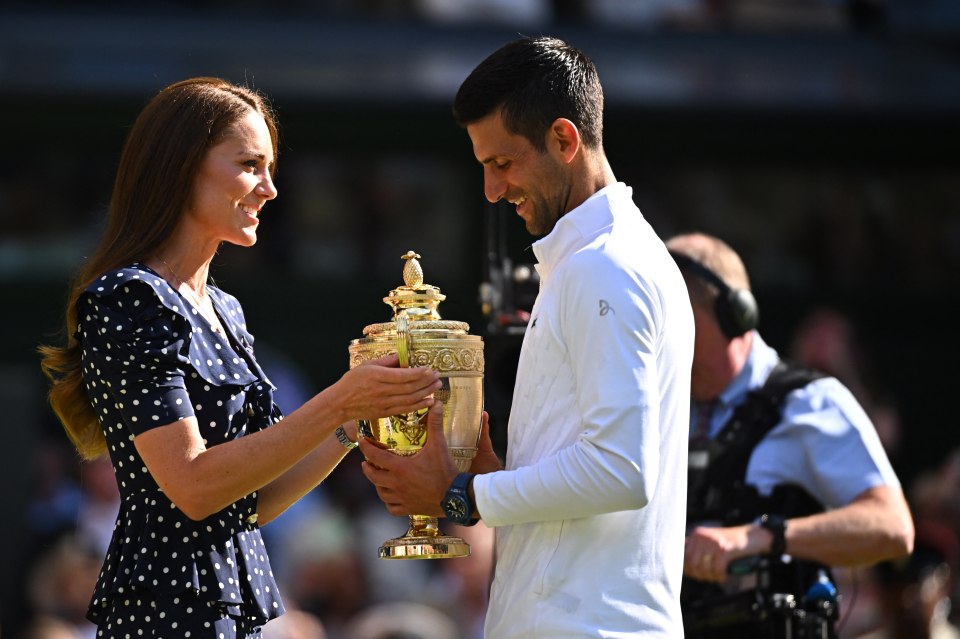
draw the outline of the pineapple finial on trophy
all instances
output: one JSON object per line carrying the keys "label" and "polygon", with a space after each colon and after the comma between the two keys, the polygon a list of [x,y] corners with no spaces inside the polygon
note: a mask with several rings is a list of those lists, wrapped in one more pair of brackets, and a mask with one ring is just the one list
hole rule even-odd
{"label": "pineapple finial on trophy", "polygon": [[422,256],[411,250],[400,257],[406,261],[403,270],[402,275],[406,286],[415,290],[421,288],[423,284],[423,273],[422,268],[418,260]]}

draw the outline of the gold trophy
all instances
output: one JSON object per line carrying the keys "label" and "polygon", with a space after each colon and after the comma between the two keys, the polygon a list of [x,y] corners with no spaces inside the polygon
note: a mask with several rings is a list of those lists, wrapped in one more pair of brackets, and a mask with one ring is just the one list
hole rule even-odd
{"label": "gold trophy", "polygon": [[[443,427],[448,446],[461,472],[468,471],[477,452],[483,405],[483,384],[484,362],[482,338],[468,333],[469,325],[463,322],[441,320],[437,305],[446,298],[437,287],[425,284],[417,252],[410,251],[401,257],[405,261],[403,272],[404,285],[392,290],[383,301],[393,308],[393,321],[369,325],[363,329],[364,337],[352,340],[348,348],[351,369],[369,360],[396,353],[402,366],[429,366],[441,374],[442,388],[433,395],[443,403]],[[462,539],[440,533],[437,517],[410,515],[406,535],[385,542],[379,549],[379,557],[425,559],[464,557],[470,555],[470,546]],[[380,442],[397,455],[413,455],[425,444],[427,409],[414,412],[358,422],[360,434]]]}

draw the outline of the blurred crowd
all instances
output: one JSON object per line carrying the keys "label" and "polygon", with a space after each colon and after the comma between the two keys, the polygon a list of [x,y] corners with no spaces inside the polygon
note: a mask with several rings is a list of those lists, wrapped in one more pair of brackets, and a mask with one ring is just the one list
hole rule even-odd
{"label": "blurred crowd", "polygon": [[[957,574],[960,562],[960,446],[946,455],[938,466],[925,470],[904,487],[916,526],[915,546],[911,556],[863,568],[834,570],[841,594],[841,618],[837,626],[842,639],[960,639],[960,614],[953,610],[953,603],[960,601]],[[854,324],[847,316],[831,308],[818,308],[809,313],[800,323],[791,341],[789,355],[794,360],[838,377],[855,394],[875,425],[886,452],[896,467],[900,458],[903,430],[896,399],[871,376],[872,354],[865,349]]]}
{"label": "blurred crowd", "polygon": [[[712,0],[576,0],[286,0],[271,7],[288,12],[349,18],[422,20],[448,24],[482,24],[501,23],[522,26],[540,26],[548,24],[573,23],[602,27],[635,28],[733,28],[741,29],[794,28],[829,29],[878,26],[886,19],[888,0]],[[169,7],[199,10],[224,6],[237,7],[238,3],[219,0],[175,1],[163,3]],[[93,7],[111,7],[126,4],[106,0],[85,3]],[[45,0],[42,4],[53,6],[64,3],[54,0]],[[251,7],[260,3],[248,2]]]}

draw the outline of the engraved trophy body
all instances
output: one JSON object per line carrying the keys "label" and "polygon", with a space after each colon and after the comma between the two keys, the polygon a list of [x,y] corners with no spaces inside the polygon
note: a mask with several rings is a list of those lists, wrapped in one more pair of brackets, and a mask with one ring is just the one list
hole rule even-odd
{"label": "engraved trophy body", "polygon": [[[402,366],[429,366],[441,374],[442,389],[433,396],[443,403],[443,427],[448,446],[461,472],[467,472],[477,451],[483,405],[483,383],[484,363],[482,338],[468,333],[467,323],[441,320],[437,307],[445,298],[436,287],[423,283],[423,273],[416,252],[410,251],[401,258],[406,261],[403,270],[404,285],[390,291],[383,301],[393,308],[393,321],[369,325],[363,329],[364,337],[352,340],[348,348],[351,369],[369,360],[396,353]],[[469,544],[457,537],[441,534],[436,517],[409,515],[409,528],[405,535],[385,542],[379,549],[380,558],[435,558],[464,557],[470,554]],[[397,455],[413,455],[425,444],[427,408],[416,412],[358,422],[360,435],[375,439]]]}

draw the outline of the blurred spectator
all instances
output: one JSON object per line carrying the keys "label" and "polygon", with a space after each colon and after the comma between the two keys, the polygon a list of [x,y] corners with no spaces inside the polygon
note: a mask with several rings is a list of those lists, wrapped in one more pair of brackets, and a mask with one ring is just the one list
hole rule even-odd
{"label": "blurred spectator", "polygon": [[551,3],[546,0],[416,0],[414,4],[419,14],[433,21],[445,23],[501,23],[534,25],[547,23],[552,17]]}
{"label": "blurred spectator", "polygon": [[321,619],[330,637],[339,637],[344,626],[370,602],[367,574],[358,555],[365,550],[354,531],[354,525],[343,513],[331,508],[320,510],[302,513],[295,525],[287,528],[283,537],[279,539],[279,546],[284,548],[284,572],[278,578],[284,593],[285,601],[291,602],[293,606],[316,616]]}
{"label": "blurred spectator", "polygon": [[880,597],[881,627],[875,631],[862,635],[861,639],[960,639],[960,630],[948,620],[951,607],[950,594],[956,581],[958,565],[958,540],[955,531],[940,523],[931,520],[918,522],[914,551],[907,559],[880,563],[875,568]]}
{"label": "blurred spectator", "polygon": [[67,627],[71,628],[78,639],[94,638],[96,627],[84,618],[100,570],[101,558],[98,551],[90,547],[75,535],[65,535],[51,548],[38,559],[31,569],[26,586],[30,607],[37,621],[27,631],[28,636],[40,636],[41,631],[59,637]]}
{"label": "blurred spectator", "polygon": [[264,626],[261,635],[262,639],[327,639],[328,636],[322,623],[318,617],[306,611],[292,609],[288,608],[284,615],[269,622]]}
{"label": "blurred spectator", "polygon": [[447,525],[449,533],[462,538],[470,545],[471,553],[468,557],[439,562],[439,571],[427,588],[427,599],[450,613],[460,628],[463,639],[482,639],[484,623],[494,562],[494,531],[481,521],[471,527]]}
{"label": "blurred spectator", "polygon": [[94,460],[80,464],[80,478],[81,496],[76,523],[77,535],[84,543],[102,556],[106,553],[113,533],[119,508],[120,497],[113,468],[108,457],[104,456]]}
{"label": "blurred spectator", "polygon": [[59,618],[48,616],[40,616],[28,624],[25,630],[19,635],[20,639],[83,639],[83,635],[71,624]]}
{"label": "blurred spectator", "polygon": [[[913,481],[908,494],[908,499],[915,519],[924,529],[924,545],[930,545],[928,538],[940,537],[942,545],[949,550],[956,542],[946,538],[960,539],[960,448],[947,455],[939,466],[925,470]],[[853,593],[843,604],[842,637],[857,637],[879,628],[890,604],[889,583],[882,581],[881,576],[889,576],[891,568],[884,568],[885,574],[878,571],[834,571],[842,591]],[[958,595],[956,573],[957,567],[953,565],[952,586],[952,600],[956,601]],[[950,600],[941,602],[938,614],[949,607]],[[922,555],[919,549],[911,561],[916,562]],[[906,562],[900,561],[894,567],[902,567]],[[927,581],[927,587],[931,588],[933,582]],[[941,534],[946,529],[949,534]]]}
{"label": "blurred spectator", "polygon": [[710,6],[716,3],[699,0],[647,0],[643,2],[632,0],[592,0],[587,8],[591,21],[601,25],[621,27],[625,25],[637,27],[654,28],[665,26],[708,26],[709,20],[713,17]]}
{"label": "blurred spectator", "polygon": [[843,4],[834,0],[703,0],[716,25],[745,30],[780,30],[815,29],[820,30],[845,28],[847,24]]}
{"label": "blurred spectator", "polygon": [[879,393],[876,382],[867,375],[872,367],[857,333],[856,327],[849,317],[834,308],[822,307],[813,310],[803,318],[794,333],[790,348],[790,358],[797,363],[822,371],[840,380],[853,394],[870,417],[889,457],[894,458],[899,449],[901,433],[899,413],[895,405]]}
{"label": "blurred spectator", "polygon": [[460,639],[460,635],[454,622],[447,614],[433,607],[418,603],[401,601],[375,605],[363,611],[348,628],[344,639]]}
{"label": "blurred spectator", "polygon": [[60,443],[48,440],[40,443],[33,451],[35,473],[28,483],[31,495],[27,511],[27,524],[35,542],[39,545],[52,541],[75,526],[82,498],[81,489],[72,470],[78,465],[70,450]]}
{"label": "blurred spectator", "polygon": [[919,475],[913,484],[910,499],[918,518],[933,519],[943,522],[951,528],[955,534],[960,535],[960,447],[949,454],[939,467],[927,470]]}

